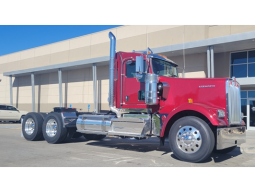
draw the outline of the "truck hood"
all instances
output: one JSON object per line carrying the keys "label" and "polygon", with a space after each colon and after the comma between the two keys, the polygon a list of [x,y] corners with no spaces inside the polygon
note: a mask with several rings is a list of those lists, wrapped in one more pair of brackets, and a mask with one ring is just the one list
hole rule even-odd
{"label": "truck hood", "polygon": [[[188,103],[188,99],[193,99],[193,103],[197,103],[205,105],[209,107],[226,110],[226,80],[229,78],[202,78],[204,79],[196,78],[175,78],[165,77],[159,76],[159,82],[166,83],[168,84],[168,91],[167,95],[165,99],[160,101],[162,106],[168,106],[173,109],[183,104]],[[166,108],[164,107],[161,112],[165,112]],[[164,94],[164,87],[163,92]]]}

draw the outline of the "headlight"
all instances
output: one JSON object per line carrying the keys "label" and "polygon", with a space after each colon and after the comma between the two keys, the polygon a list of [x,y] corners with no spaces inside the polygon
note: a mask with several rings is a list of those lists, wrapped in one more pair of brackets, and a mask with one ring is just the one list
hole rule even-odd
{"label": "headlight", "polygon": [[225,111],[221,110],[218,109],[217,112],[218,117],[221,118],[225,118]]}

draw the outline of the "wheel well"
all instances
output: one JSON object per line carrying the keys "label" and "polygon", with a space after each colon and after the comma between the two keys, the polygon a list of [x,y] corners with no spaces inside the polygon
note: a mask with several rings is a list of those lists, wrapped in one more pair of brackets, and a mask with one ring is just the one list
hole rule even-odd
{"label": "wheel well", "polygon": [[174,123],[174,122],[183,117],[188,116],[194,116],[199,118],[203,120],[209,125],[213,132],[214,133],[216,129],[213,128],[216,126],[213,126],[207,117],[200,113],[196,111],[190,110],[184,110],[186,111],[182,111],[174,115],[167,124],[166,127],[164,134],[164,138],[168,137],[168,136],[170,129]]}

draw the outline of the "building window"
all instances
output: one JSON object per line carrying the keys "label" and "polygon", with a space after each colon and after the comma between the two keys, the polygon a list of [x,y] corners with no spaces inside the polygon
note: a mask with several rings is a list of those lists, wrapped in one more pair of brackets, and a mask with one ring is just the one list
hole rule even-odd
{"label": "building window", "polygon": [[255,91],[248,91],[248,97],[251,98],[255,98]]}
{"label": "building window", "polygon": [[245,117],[246,116],[247,116],[246,108],[247,104],[247,91],[241,91],[241,111]]}
{"label": "building window", "polygon": [[253,91],[241,91],[241,112],[242,112],[244,116],[243,120],[244,120],[246,124],[247,122],[246,123],[247,115],[247,104],[248,98],[255,98],[255,91],[251,90]]}
{"label": "building window", "polygon": [[230,62],[231,68],[231,77],[233,76],[237,78],[255,77],[255,50],[250,50],[252,51],[246,51],[234,53],[231,53],[231,64]]}

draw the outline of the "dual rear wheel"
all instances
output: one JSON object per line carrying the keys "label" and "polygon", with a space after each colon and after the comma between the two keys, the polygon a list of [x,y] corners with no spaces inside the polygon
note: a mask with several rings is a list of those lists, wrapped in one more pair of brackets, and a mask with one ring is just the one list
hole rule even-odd
{"label": "dual rear wheel", "polygon": [[[60,143],[65,141],[69,141],[72,138],[78,138],[82,136],[83,136],[83,134],[79,133],[77,133],[75,128],[64,128],[64,126],[61,115],[60,113],[55,113],[55,112],[47,114],[43,114],[35,113],[31,112],[33,113],[28,113],[25,117],[22,124],[22,132],[25,139],[32,141],[40,140],[44,138],[48,143],[57,144],[55,143]],[[100,140],[106,137],[105,135],[85,134],[84,135],[84,137],[88,140]]]}
{"label": "dual rear wheel", "polygon": [[22,131],[23,135],[27,140],[34,141],[40,140],[44,138],[48,143],[59,143],[63,141],[66,138],[67,134],[67,129],[63,128],[63,124],[61,116],[61,114],[59,113],[42,114],[31,112],[33,113],[28,113],[24,118],[22,124]]}

